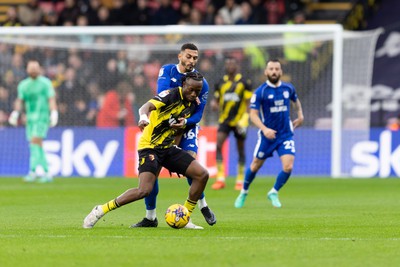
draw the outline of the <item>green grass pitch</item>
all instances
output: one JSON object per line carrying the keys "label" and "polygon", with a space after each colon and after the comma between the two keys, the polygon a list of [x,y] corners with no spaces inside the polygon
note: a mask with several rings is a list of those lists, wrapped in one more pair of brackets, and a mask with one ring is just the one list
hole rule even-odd
{"label": "green grass pitch", "polygon": [[170,204],[183,203],[187,196],[187,182],[182,179],[161,179],[158,206],[159,227],[150,229],[130,229],[129,225],[143,219],[145,212],[143,200],[125,206],[108,214],[92,229],[81,228],[83,219],[96,204],[101,204],[117,196],[130,187],[137,187],[137,179],[116,179],[60,178],[51,184],[25,184],[19,178],[0,178],[0,267],[15,266],[97,266],[262,266],[361,266],[400,266],[400,179],[331,179],[301,178],[293,176],[279,196],[284,207],[277,209],[272,207],[266,197],[267,192],[274,182],[274,178],[257,178],[252,185],[245,206],[241,209],[235,209],[233,204],[238,192],[233,190],[234,179],[229,179],[227,188],[221,191],[210,190],[211,179],[206,190],[207,202],[216,214],[218,221],[213,227],[207,225],[198,209],[193,213],[193,221],[206,229],[202,230],[173,229],[167,226],[163,218],[164,212]]}

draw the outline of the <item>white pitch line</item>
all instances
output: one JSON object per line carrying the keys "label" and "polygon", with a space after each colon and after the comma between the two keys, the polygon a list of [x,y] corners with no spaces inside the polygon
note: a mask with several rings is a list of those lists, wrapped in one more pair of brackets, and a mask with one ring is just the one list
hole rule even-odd
{"label": "white pitch line", "polygon": [[[213,239],[230,240],[240,240],[244,239],[261,240],[272,240],[295,241],[311,241],[315,240],[322,241],[400,241],[400,238],[367,238],[345,237],[321,237],[317,238],[307,237],[248,237],[250,236],[242,237],[225,237],[217,236]],[[203,237],[172,236],[168,236],[161,237],[157,236],[142,236],[128,235],[124,236],[118,235],[113,236],[101,235],[88,235],[84,237],[103,238],[126,239],[144,239],[148,240],[149,238],[170,240],[168,239],[186,239],[184,240],[193,239],[202,239]],[[0,234],[0,238],[24,238],[28,237],[45,238],[57,238],[61,239],[68,238],[75,238],[73,237],[81,238],[81,235],[36,235],[32,234],[28,235],[25,234],[21,235],[9,234],[11,235],[4,234]]]}

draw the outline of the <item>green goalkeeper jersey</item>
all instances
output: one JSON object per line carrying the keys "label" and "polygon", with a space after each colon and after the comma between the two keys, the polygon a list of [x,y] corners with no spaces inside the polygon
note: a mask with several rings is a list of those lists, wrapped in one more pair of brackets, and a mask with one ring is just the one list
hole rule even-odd
{"label": "green goalkeeper jersey", "polygon": [[43,76],[38,76],[35,80],[29,77],[21,81],[18,86],[18,98],[24,101],[25,105],[25,109],[27,117],[27,123],[40,122],[49,123],[49,98],[53,97],[55,94],[51,81],[47,78]]}

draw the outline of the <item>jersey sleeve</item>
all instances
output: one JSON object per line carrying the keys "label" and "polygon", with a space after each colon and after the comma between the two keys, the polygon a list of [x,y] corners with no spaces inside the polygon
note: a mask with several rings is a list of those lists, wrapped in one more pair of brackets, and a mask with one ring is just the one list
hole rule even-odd
{"label": "jersey sleeve", "polygon": [[171,69],[166,66],[163,66],[159,71],[159,73],[157,83],[157,93],[160,93],[165,90],[170,89],[170,81],[171,79],[170,70]]}
{"label": "jersey sleeve", "polygon": [[151,103],[158,109],[166,105],[168,105],[171,103],[172,95],[170,90],[167,90],[163,91],[154,97],[150,100],[148,101]]}
{"label": "jersey sleeve", "polygon": [[291,93],[290,97],[291,101],[296,102],[298,98],[296,91],[293,85],[291,83],[290,89],[291,87]]}
{"label": "jersey sleeve", "polygon": [[207,79],[203,79],[203,86],[199,96],[200,103],[196,108],[195,112],[192,115],[192,116],[187,119],[187,125],[191,126],[196,124],[199,123],[202,118],[203,113],[207,102],[209,90],[209,86],[207,81],[205,80]]}

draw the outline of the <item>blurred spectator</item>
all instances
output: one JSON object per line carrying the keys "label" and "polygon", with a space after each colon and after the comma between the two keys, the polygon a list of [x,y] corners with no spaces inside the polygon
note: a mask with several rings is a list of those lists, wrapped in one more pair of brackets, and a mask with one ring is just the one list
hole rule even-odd
{"label": "blurred spectator", "polygon": [[135,74],[131,79],[131,83],[133,87],[133,92],[135,93],[136,97],[136,103],[140,106],[147,102],[148,100],[154,96],[155,95],[151,92],[150,87],[144,75],[142,74]]}
{"label": "blurred spectator", "polygon": [[70,67],[66,69],[65,74],[64,80],[57,90],[56,90],[59,101],[59,102],[66,103],[69,109],[73,106],[74,100],[80,98],[87,99],[86,94],[86,92],[81,84],[77,81],[76,76],[76,70]]}
{"label": "blurred spectator", "polygon": [[89,125],[88,116],[88,109],[87,104],[85,100],[81,98],[77,98],[74,102],[72,107],[71,108],[70,117],[73,118],[73,122],[74,126],[87,126]]}
{"label": "blurred spectator", "polygon": [[0,68],[0,73],[3,73],[11,67],[11,65],[13,54],[11,47],[4,43],[0,43],[0,63],[1,61]]}
{"label": "blurred spectator", "polygon": [[205,25],[212,25],[214,24],[214,20],[216,12],[216,9],[213,3],[211,3],[207,5],[205,13],[203,17],[203,22],[201,22]]}
{"label": "blurred spectator", "polygon": [[253,24],[253,20],[252,11],[251,5],[247,2],[242,2],[240,6],[241,8],[241,16],[236,22],[236,24]]}
{"label": "blurred spectator", "polygon": [[284,0],[267,0],[266,6],[267,12],[267,23],[270,24],[281,24],[284,22],[285,18],[285,5]]}
{"label": "blurred spectator", "polygon": [[225,5],[221,8],[219,9],[218,14],[222,18],[223,22],[223,24],[228,25],[234,24],[241,18],[242,14],[242,12],[240,6],[235,3],[235,0],[225,0]]}
{"label": "blurred spectator", "polygon": [[100,77],[99,78],[99,85],[103,92],[106,92],[116,87],[117,83],[120,79],[121,76],[119,72],[118,73],[117,63],[116,59],[112,58],[111,60],[110,58],[106,65],[106,70],[102,72]]}
{"label": "blurred spectator", "polygon": [[132,16],[133,19],[132,24],[135,25],[151,25],[152,14],[152,10],[148,7],[147,2],[147,0],[137,0],[136,2],[136,6],[134,6],[133,11],[134,9]]}
{"label": "blurred spectator", "polygon": [[43,19],[41,23],[42,26],[57,26],[58,17],[56,12],[54,11],[49,11],[44,14]]}
{"label": "blurred spectator", "polygon": [[21,23],[27,26],[39,26],[42,21],[43,15],[43,13],[39,6],[38,1],[39,0],[28,0],[27,4],[20,5],[18,11],[18,18]]}
{"label": "blurred spectator", "polygon": [[153,18],[153,25],[176,25],[177,23],[180,19],[180,15],[178,11],[174,9],[171,3],[171,0],[160,0],[160,4],[159,8],[155,11]]}
{"label": "blurred spectator", "polygon": [[65,4],[58,17],[58,21],[57,24],[60,25],[66,25],[66,23],[72,23],[72,25],[76,25],[76,22],[79,15],[80,11],[75,1],[76,0],[65,0]]}
{"label": "blurred spectator", "polygon": [[113,0],[112,3],[113,3],[113,7],[110,11],[109,21],[110,25],[130,25],[131,23],[131,14],[127,13],[129,12],[128,4],[126,6],[124,0]]}
{"label": "blurred spectator", "polygon": [[4,112],[6,113],[4,114],[9,114],[12,110],[11,97],[10,99],[9,89],[6,88],[2,86],[0,86],[0,110]]}
{"label": "blurred spectator", "polygon": [[88,24],[92,26],[97,25],[99,24],[98,13],[98,11],[101,5],[101,1],[99,0],[89,0],[89,2],[86,8],[83,13],[87,18],[88,20]]}
{"label": "blurred spectator", "polygon": [[180,21],[184,21],[188,22],[190,19],[190,15],[192,8],[192,1],[183,0],[180,5],[179,10]]}
{"label": "blurred spectator", "polygon": [[109,9],[105,6],[100,6],[99,10],[98,8],[98,14],[97,12],[98,18],[98,26],[106,26],[110,25],[110,14]]}
{"label": "blurred spectator", "polygon": [[386,128],[391,131],[399,131],[400,129],[400,113],[397,117],[393,117],[388,119],[387,123]]}
{"label": "blurred spectator", "polygon": [[267,22],[267,11],[265,6],[264,1],[260,0],[249,0],[250,3],[252,11],[251,10],[252,15],[252,19],[254,24],[266,24]]}
{"label": "blurred spectator", "polygon": [[116,90],[111,90],[106,93],[102,104],[97,117],[97,121],[96,125],[99,127],[111,127],[128,126],[132,126],[136,125],[136,120],[134,116],[132,108],[132,104],[128,98],[127,95],[132,92],[131,86],[126,82],[120,82],[117,86]]}
{"label": "blurred spectator", "polygon": [[12,6],[10,6],[7,10],[6,17],[5,19],[1,25],[4,26],[22,26],[22,24],[19,19],[17,14],[17,10],[16,7]]}
{"label": "blurred spectator", "polygon": [[100,89],[98,83],[94,82],[90,82],[87,87],[88,95],[89,93],[88,111],[86,117],[88,124],[88,125],[92,126],[96,125],[96,119],[100,103]]}
{"label": "blurred spectator", "polygon": [[195,8],[191,10],[189,20],[189,25],[201,25],[202,23],[202,16],[201,12],[197,9],[196,10]]}

